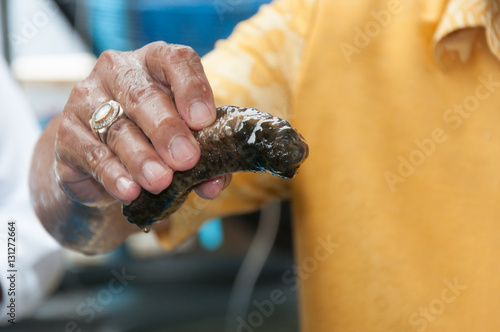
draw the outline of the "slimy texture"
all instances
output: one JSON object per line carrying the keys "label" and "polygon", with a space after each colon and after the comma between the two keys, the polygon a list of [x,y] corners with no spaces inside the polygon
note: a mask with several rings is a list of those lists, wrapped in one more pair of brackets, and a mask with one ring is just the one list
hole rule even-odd
{"label": "slimy texture", "polygon": [[252,108],[225,106],[217,109],[217,118],[214,124],[199,131],[192,132],[201,147],[201,156],[195,167],[186,171],[178,171],[174,173],[171,185],[159,194],[153,194],[143,189],[139,197],[128,206],[122,205],[122,211],[128,221],[137,225],[145,232],[149,231],[152,223],[156,221],[165,219],[179,208],[197,184],[224,174],[238,172],[263,172],[270,173],[283,178],[292,178],[300,165],[308,157],[308,145],[300,134],[287,121]]}

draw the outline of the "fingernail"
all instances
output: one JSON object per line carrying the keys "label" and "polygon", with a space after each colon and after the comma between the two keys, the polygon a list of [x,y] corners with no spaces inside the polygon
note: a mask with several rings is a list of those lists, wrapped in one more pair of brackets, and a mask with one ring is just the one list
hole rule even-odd
{"label": "fingernail", "polygon": [[182,136],[178,136],[173,142],[170,147],[171,152],[173,159],[179,162],[189,161],[197,152],[196,148],[193,145],[186,137]]}
{"label": "fingernail", "polygon": [[118,190],[121,195],[126,196],[126,195],[130,189],[134,186],[134,182],[127,178],[122,176],[123,177],[119,177],[116,182],[116,186]]}
{"label": "fingernail", "polygon": [[157,162],[153,161],[149,161],[144,164],[142,169],[144,176],[150,185],[151,184],[152,184],[156,182],[156,181],[167,173],[167,170],[161,165]]}
{"label": "fingernail", "polygon": [[205,103],[199,102],[195,102],[197,103],[192,104],[189,110],[191,119],[191,121],[197,124],[204,124],[209,121],[211,120],[212,115]]}

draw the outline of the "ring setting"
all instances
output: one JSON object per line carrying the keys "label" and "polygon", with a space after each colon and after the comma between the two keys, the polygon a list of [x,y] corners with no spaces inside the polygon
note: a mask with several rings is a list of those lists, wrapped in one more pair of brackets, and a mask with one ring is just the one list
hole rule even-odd
{"label": "ring setting", "polygon": [[116,122],[120,119],[125,117],[123,109],[119,103],[113,100],[108,101],[108,102],[101,104],[97,110],[93,114],[89,122],[91,128],[95,135],[99,138],[101,142],[106,143],[107,135],[109,128]]}

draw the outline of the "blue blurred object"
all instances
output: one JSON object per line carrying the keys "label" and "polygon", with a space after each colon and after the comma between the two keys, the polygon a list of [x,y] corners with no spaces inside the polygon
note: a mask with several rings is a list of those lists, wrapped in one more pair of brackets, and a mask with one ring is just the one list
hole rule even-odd
{"label": "blue blurred object", "polygon": [[204,249],[208,250],[213,251],[219,248],[222,244],[224,239],[223,236],[222,219],[213,219],[209,220],[202,225],[199,230],[199,238],[200,242]]}
{"label": "blue blurred object", "polygon": [[132,11],[136,25],[143,27],[134,31],[141,32],[135,36],[136,42],[141,46],[153,41],[162,40],[170,43],[183,44],[193,47],[201,56],[213,49],[215,42],[219,39],[223,39],[228,37],[237,23],[250,17],[255,14],[261,5],[271,0],[151,0],[149,1],[137,1],[133,4]]}
{"label": "blue blurred object", "polygon": [[271,2],[271,0],[132,0],[91,0],[85,2],[89,35],[93,42],[95,51],[98,56],[104,49],[129,50],[141,47],[151,42],[160,40],[172,43],[188,45],[194,48],[201,56],[212,50],[216,41],[228,37],[237,23],[250,17],[258,11],[259,7],[263,4]]}
{"label": "blue blurred object", "polygon": [[87,6],[87,23],[88,33],[92,41],[96,55],[99,55],[103,50],[110,49],[123,51],[130,50],[133,46],[130,37],[129,25],[130,17],[128,10],[128,0],[89,0],[83,3]]}

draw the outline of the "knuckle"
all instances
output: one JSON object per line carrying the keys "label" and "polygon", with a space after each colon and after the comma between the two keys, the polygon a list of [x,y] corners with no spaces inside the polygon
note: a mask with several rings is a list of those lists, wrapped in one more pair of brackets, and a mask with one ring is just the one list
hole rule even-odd
{"label": "knuckle", "polygon": [[189,131],[189,130],[186,124],[181,118],[177,117],[166,116],[161,119],[155,123],[155,125],[154,129],[158,131],[165,132],[162,130],[164,130],[171,133],[182,131]]}
{"label": "knuckle", "polygon": [[112,65],[118,61],[118,60],[121,56],[122,52],[117,51],[113,50],[104,50],[106,51],[102,52],[97,61],[96,66],[107,66]]}
{"label": "knuckle", "polygon": [[71,148],[73,144],[75,133],[75,129],[74,117],[70,113],[65,111],[62,116],[56,135],[56,139],[55,146],[56,152],[62,152],[66,150]]}
{"label": "knuckle", "polygon": [[101,178],[102,174],[109,165],[113,162],[114,157],[110,150],[106,146],[101,144],[88,149],[85,155],[86,161],[88,165],[92,171],[94,177],[99,180]]}
{"label": "knuckle", "polygon": [[124,96],[127,104],[137,105],[142,102],[146,101],[156,96],[159,91],[155,84],[151,82],[144,77],[143,77],[141,83],[137,84],[130,84]]}
{"label": "knuckle", "polygon": [[186,86],[185,90],[190,93],[187,95],[198,95],[200,92],[205,93],[207,90],[207,88],[203,82],[197,77],[191,77],[190,79],[186,81]]}
{"label": "knuckle", "polygon": [[79,82],[73,87],[71,94],[71,97],[76,98],[81,98],[90,94],[90,90],[86,80]]}
{"label": "knuckle", "polygon": [[[131,139],[131,137],[137,137],[142,134],[141,128],[139,128],[128,119],[121,119],[115,123],[109,128],[106,141],[107,145],[111,150],[116,152],[124,147],[127,148],[131,147],[133,144],[134,148],[136,144],[136,139]],[[133,153],[135,154],[135,150]]]}
{"label": "knuckle", "polygon": [[61,121],[59,124],[58,131],[57,133],[59,138],[63,138],[68,136],[72,133],[73,123],[71,115],[67,112],[65,111],[62,116]]}
{"label": "knuckle", "polygon": [[162,50],[166,50],[169,46],[170,48],[170,44],[167,43],[163,41],[156,41],[151,43],[147,46],[157,51]]}
{"label": "knuckle", "polygon": [[117,143],[120,142],[120,136],[121,136],[123,132],[127,130],[127,122],[122,119],[118,121],[109,127],[107,134],[106,144],[113,150],[116,150]]}
{"label": "knuckle", "polygon": [[191,47],[183,45],[179,45],[175,44],[170,46],[170,57],[172,60],[179,61],[186,60],[190,61],[195,60],[195,61],[199,60],[199,56],[198,55]]}
{"label": "knuckle", "polygon": [[163,41],[155,41],[145,46],[144,48],[147,54],[154,57],[163,57],[167,54],[168,54],[170,49],[172,46],[172,44],[169,44]]}
{"label": "knuckle", "polygon": [[80,113],[87,113],[91,106],[89,106],[89,96],[95,94],[95,90],[98,88],[96,83],[91,74],[89,77],[84,80],[79,82],[75,85],[71,91],[68,101],[64,108],[64,112],[67,115],[71,114],[72,115]]}

